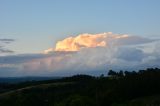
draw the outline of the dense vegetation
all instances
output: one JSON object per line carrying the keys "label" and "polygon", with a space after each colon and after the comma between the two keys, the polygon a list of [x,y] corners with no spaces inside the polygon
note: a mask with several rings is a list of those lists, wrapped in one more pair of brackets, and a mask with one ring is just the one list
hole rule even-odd
{"label": "dense vegetation", "polygon": [[0,106],[126,106],[152,106],[156,106],[160,105],[160,69],[156,68],[148,68],[150,69],[129,72],[127,71],[121,71],[117,72],[110,70],[107,76],[101,75],[100,77],[96,77],[85,75],[77,75],[70,77],[55,80],[39,81],[34,81],[16,84],[12,84],[0,83]]}

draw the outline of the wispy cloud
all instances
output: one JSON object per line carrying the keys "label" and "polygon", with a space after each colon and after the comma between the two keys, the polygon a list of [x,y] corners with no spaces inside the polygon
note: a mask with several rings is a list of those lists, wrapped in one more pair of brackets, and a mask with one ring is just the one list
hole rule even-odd
{"label": "wispy cloud", "polygon": [[2,41],[7,42],[5,41],[9,42],[12,42],[16,40],[13,39],[0,39],[0,41]]}
{"label": "wispy cloud", "polygon": [[0,53],[14,53],[14,51],[7,49],[1,48],[0,46]]}
{"label": "wispy cloud", "polygon": [[14,39],[0,39],[0,55],[8,54],[9,52],[9,54],[15,52],[11,50],[6,48],[6,44],[7,45],[15,41]]}

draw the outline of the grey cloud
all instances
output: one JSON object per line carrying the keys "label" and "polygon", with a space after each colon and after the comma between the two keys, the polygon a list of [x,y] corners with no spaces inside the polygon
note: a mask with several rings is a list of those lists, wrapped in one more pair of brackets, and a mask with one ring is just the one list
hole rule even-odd
{"label": "grey cloud", "polygon": [[8,42],[16,41],[13,39],[0,39],[0,41],[8,41],[6,42],[10,41]]}
{"label": "grey cloud", "polygon": [[4,56],[0,56],[0,64],[10,64],[15,63],[16,64],[23,63],[37,59],[42,59],[42,60],[46,58],[51,58],[60,56],[64,56],[68,54],[74,54],[77,52],[55,52],[51,54],[24,54],[14,55]]}
{"label": "grey cloud", "polygon": [[10,43],[16,41],[13,39],[0,39],[0,54],[9,54],[7,53],[11,54],[9,53],[14,53],[14,51],[7,48],[6,49],[6,45]]}
{"label": "grey cloud", "polygon": [[42,54],[24,54],[22,55],[18,55],[4,56],[0,56],[0,64],[14,64],[12,63],[17,64],[24,63],[33,59],[39,58],[37,59],[42,58],[45,56]]}
{"label": "grey cloud", "polygon": [[0,53],[14,53],[14,51],[2,48],[0,48]]}
{"label": "grey cloud", "polygon": [[1,44],[2,43],[6,43],[7,44],[15,41],[15,39],[0,39]]}
{"label": "grey cloud", "polygon": [[117,53],[117,58],[122,59],[128,61],[143,61],[141,60],[147,56],[147,54],[143,53],[143,51],[139,49],[135,48],[131,47],[133,48],[124,47],[126,48],[118,48]]}
{"label": "grey cloud", "polygon": [[123,39],[119,39],[117,42],[117,44],[122,45],[137,45],[142,44],[151,43],[155,41],[158,41],[160,39],[151,39],[137,36],[130,36],[128,37],[127,37]]}

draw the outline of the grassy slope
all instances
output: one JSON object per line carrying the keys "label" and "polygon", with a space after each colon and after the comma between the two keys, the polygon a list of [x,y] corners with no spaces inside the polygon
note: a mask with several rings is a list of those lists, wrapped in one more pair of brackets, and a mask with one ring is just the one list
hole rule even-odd
{"label": "grassy slope", "polygon": [[[31,83],[24,87],[20,87],[16,89],[8,91],[9,92],[0,93],[0,106],[10,106],[12,103],[12,106],[51,106],[60,106],[60,105],[64,106],[64,103],[69,100],[66,99],[79,98],[84,98],[86,97],[79,96],[83,88],[83,85],[86,83],[79,83],[79,81],[75,81],[78,79],[68,79],[66,78],[65,80],[61,79],[57,81],[54,80],[38,82],[32,82],[36,84],[33,84]],[[83,100],[84,101],[87,99]],[[63,104],[61,103],[64,102]]]}
{"label": "grassy slope", "polygon": [[50,87],[63,86],[69,84],[73,84],[73,82],[57,82],[53,83],[43,84],[35,85],[31,85],[26,87],[20,88],[13,90],[9,90],[11,91],[5,92],[0,94],[0,98],[4,98],[13,94],[17,94],[22,92],[26,90],[39,89],[46,89]]}

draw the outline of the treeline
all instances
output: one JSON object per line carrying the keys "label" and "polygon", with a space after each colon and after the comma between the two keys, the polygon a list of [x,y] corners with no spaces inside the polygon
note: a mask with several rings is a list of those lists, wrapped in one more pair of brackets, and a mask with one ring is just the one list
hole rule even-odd
{"label": "treeline", "polygon": [[[24,87],[35,86],[33,87],[17,91],[3,95],[2,97],[0,93],[0,106],[11,106],[9,105],[16,106],[112,106],[121,105],[123,106],[130,103],[130,101],[134,100],[138,98],[143,98],[152,96],[152,97],[156,96],[160,96],[160,69],[156,68],[149,68],[145,70],[133,71],[120,71],[118,72],[111,70],[108,73],[108,75],[102,75],[98,77],[91,76],[87,75],[77,75],[60,79],[54,80],[31,82],[22,83],[14,85],[10,85],[9,90],[10,89],[14,90],[10,87],[13,86],[18,89]],[[155,106],[160,105],[160,98],[159,98],[155,100],[151,99],[152,102],[148,102],[148,100],[143,99],[143,103],[141,103],[141,101],[136,104],[133,105],[136,106],[142,105],[141,106],[151,105]]]}
{"label": "treeline", "polygon": [[126,77],[130,76],[141,75],[145,76],[148,75],[156,75],[154,74],[159,75],[160,73],[160,69],[158,68],[148,68],[145,70],[139,70],[138,72],[134,71],[122,71],[122,70],[118,72],[111,70],[109,70],[108,75],[108,76],[117,77],[122,77],[126,76]]}

